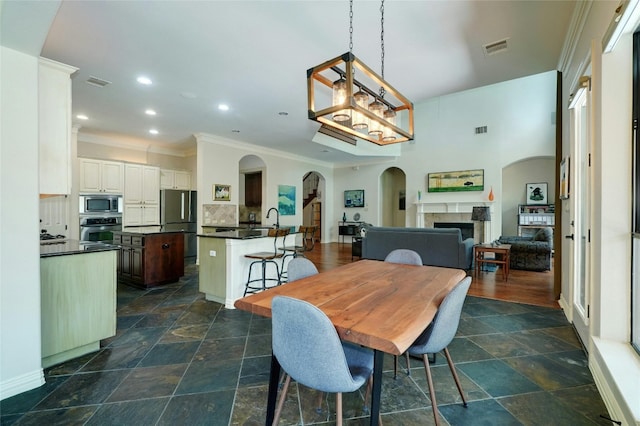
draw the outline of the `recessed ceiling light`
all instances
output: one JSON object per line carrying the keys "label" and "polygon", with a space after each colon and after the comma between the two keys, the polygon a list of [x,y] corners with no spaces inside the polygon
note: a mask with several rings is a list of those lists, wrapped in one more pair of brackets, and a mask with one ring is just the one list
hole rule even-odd
{"label": "recessed ceiling light", "polygon": [[83,114],[79,114],[75,117],[78,119],[83,120],[88,120],[88,116]]}
{"label": "recessed ceiling light", "polygon": [[155,135],[159,134],[159,131],[156,129],[151,129],[150,128],[149,133]]}
{"label": "recessed ceiling light", "polygon": [[229,110],[229,106],[225,104],[219,104],[218,107],[219,110],[223,111],[227,111]]}
{"label": "recessed ceiling light", "polygon": [[152,84],[152,80],[150,78],[143,76],[141,76],[137,78],[137,82],[144,85],[150,85]]}
{"label": "recessed ceiling light", "polygon": [[152,109],[147,109],[146,111],[145,109],[145,114],[152,116],[155,116],[156,115],[156,111]]}

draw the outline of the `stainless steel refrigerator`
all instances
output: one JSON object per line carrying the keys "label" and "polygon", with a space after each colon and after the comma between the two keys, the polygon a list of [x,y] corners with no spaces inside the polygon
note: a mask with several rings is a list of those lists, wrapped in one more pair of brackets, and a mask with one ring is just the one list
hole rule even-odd
{"label": "stainless steel refrigerator", "polygon": [[160,191],[160,217],[162,229],[168,231],[184,231],[185,243],[185,257],[195,257],[197,254],[197,242],[196,237],[197,221],[196,211],[197,213],[197,202],[196,191],[178,190],[172,190],[166,189]]}

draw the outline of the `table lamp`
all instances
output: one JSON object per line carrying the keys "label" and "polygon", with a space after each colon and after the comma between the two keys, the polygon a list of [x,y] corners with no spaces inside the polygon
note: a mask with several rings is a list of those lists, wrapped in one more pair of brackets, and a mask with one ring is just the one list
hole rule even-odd
{"label": "table lamp", "polygon": [[474,206],[472,208],[471,221],[477,221],[482,222],[482,235],[481,242],[485,243],[485,221],[491,221],[490,207],[486,206]]}

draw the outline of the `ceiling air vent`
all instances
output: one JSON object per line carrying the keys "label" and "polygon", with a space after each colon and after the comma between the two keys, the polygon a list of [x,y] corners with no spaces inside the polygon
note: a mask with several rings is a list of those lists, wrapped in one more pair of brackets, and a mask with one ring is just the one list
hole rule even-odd
{"label": "ceiling air vent", "polygon": [[480,127],[476,127],[475,130],[475,134],[482,134],[487,133],[487,126],[482,126]]}
{"label": "ceiling air vent", "polygon": [[107,85],[111,84],[111,82],[92,76],[88,76],[90,77],[85,81],[89,84],[92,85],[99,87],[104,87]]}
{"label": "ceiling air vent", "polygon": [[345,132],[343,132],[337,129],[332,128],[323,124],[319,129],[318,132],[337,139],[348,143],[356,146],[356,139],[352,136]]}
{"label": "ceiling air vent", "polygon": [[494,55],[498,53],[506,52],[508,49],[508,42],[509,38],[505,38],[505,39],[483,45],[483,51],[485,56],[489,56]]}

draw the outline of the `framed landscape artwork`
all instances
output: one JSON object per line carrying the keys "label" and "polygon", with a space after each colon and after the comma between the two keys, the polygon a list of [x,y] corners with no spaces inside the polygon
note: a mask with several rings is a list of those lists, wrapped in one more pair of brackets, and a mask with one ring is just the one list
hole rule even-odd
{"label": "framed landscape artwork", "polygon": [[287,185],[278,185],[278,210],[280,215],[295,215],[296,191],[296,187]]}
{"label": "framed landscape artwork", "polygon": [[428,187],[428,192],[451,192],[474,191],[484,191],[484,169],[477,169],[475,170],[469,170],[445,172],[429,173],[427,185]]}
{"label": "framed landscape artwork", "polygon": [[214,201],[230,201],[230,185],[216,184],[214,184]]}
{"label": "framed landscape artwork", "polygon": [[542,183],[526,183],[526,204],[548,204],[548,195],[547,188],[548,186],[546,182]]}

